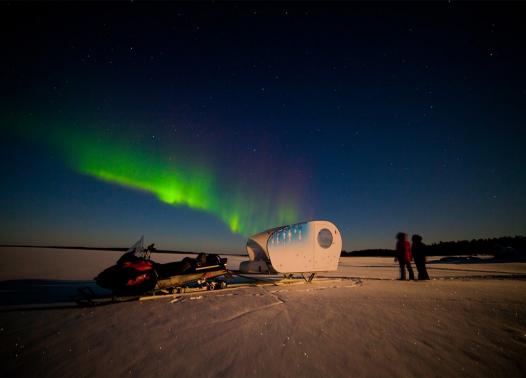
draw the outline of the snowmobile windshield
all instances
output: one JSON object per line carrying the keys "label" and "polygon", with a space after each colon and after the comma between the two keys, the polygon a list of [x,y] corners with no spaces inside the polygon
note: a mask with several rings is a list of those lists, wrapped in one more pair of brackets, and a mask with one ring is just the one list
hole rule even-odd
{"label": "snowmobile windshield", "polygon": [[125,254],[131,253],[136,257],[142,259],[146,259],[147,257],[148,251],[144,249],[144,236],[143,236],[127,250]]}

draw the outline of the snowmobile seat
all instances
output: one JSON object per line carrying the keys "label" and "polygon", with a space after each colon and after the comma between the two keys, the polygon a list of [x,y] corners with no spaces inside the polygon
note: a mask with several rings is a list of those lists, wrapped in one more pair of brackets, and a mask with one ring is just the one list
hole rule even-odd
{"label": "snowmobile seat", "polygon": [[158,275],[158,279],[164,279],[176,275],[186,274],[195,271],[195,265],[196,267],[195,260],[187,257],[180,261],[163,264],[156,264],[155,269]]}

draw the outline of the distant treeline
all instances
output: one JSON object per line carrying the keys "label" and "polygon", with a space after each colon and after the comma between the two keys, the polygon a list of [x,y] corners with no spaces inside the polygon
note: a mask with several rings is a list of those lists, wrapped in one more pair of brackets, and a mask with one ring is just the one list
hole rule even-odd
{"label": "distant treeline", "polygon": [[[471,255],[478,254],[488,254],[497,257],[526,257],[526,236],[516,236],[514,237],[505,237],[443,242],[433,243],[427,246],[427,256],[433,256]],[[367,249],[348,252],[343,250],[340,256],[356,256],[393,257],[396,251],[389,249]]]}

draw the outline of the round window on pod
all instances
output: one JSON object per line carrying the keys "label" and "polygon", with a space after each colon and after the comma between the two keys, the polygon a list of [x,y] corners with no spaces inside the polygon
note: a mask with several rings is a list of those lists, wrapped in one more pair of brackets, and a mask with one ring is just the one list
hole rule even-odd
{"label": "round window on pod", "polygon": [[320,230],[317,237],[317,241],[319,245],[323,248],[327,249],[331,246],[333,241],[333,237],[332,233],[329,229],[325,228],[321,230]]}

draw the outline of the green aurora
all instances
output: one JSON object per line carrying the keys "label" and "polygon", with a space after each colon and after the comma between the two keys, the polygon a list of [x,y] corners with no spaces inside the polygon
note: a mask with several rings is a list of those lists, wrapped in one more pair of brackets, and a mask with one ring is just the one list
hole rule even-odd
{"label": "green aurora", "polygon": [[275,226],[293,223],[299,221],[297,208],[290,198],[277,197],[261,192],[248,192],[246,187],[219,181],[220,174],[202,162],[193,161],[189,158],[190,154],[175,156],[162,156],[157,150],[149,149],[142,143],[106,135],[101,132],[55,128],[47,132],[46,137],[54,148],[62,152],[67,164],[75,171],[109,183],[153,194],[164,203],[175,206],[184,206],[213,214],[224,222],[232,232],[247,236]]}

